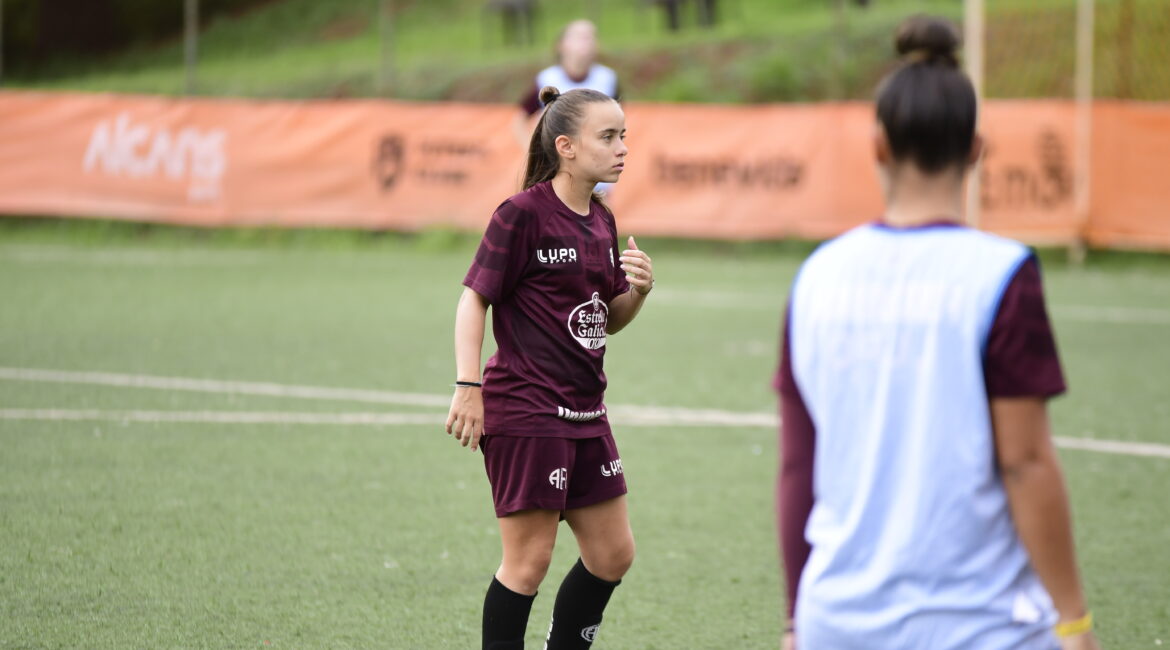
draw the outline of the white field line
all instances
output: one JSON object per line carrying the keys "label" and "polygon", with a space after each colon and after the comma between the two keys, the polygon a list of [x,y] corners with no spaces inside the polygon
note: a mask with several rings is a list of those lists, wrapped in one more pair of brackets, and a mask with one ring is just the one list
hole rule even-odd
{"label": "white field line", "polygon": [[243,395],[252,395],[309,399],[425,406],[450,406],[450,396],[373,390],[289,385],[263,382],[232,381],[84,371],[66,371],[39,369],[0,367],[0,379],[55,383],[102,385],[120,387],[186,391]]}
{"label": "white field line", "polygon": [[645,426],[700,427],[739,427],[776,428],[779,423],[778,417],[771,413],[735,412],[719,410],[625,405],[615,405],[608,407],[610,419],[613,423],[620,425]]}
{"label": "white field line", "polygon": [[85,421],[107,421],[127,423],[207,423],[230,424],[341,425],[429,425],[441,426],[444,422],[443,415],[420,413],[337,413],[285,412],[207,411],[166,411],[71,409],[0,409],[0,420]]}
{"label": "white field line", "polygon": [[[658,289],[656,301],[674,307],[717,309],[735,309],[775,313],[779,319],[783,309],[783,299],[777,294],[759,294],[706,291],[689,292],[679,289],[674,290]],[[1151,307],[1119,307],[1067,304],[1051,304],[1050,309],[1054,317],[1061,320],[1096,323],[1170,325],[1170,309]]]}
{"label": "white field line", "polygon": [[[380,426],[407,425],[426,425],[440,427],[445,423],[445,415],[434,413],[380,413],[358,412],[339,413],[295,412],[110,410],[88,409],[40,409],[0,408],[0,420],[21,421],[106,421],[124,423],[185,423]],[[722,420],[710,417],[702,421],[671,415],[647,415],[635,413],[613,417],[620,426],[688,426],[692,427],[729,426],[768,427],[754,418],[730,419]]]}
{"label": "white field line", "polygon": [[[439,428],[445,422],[441,414],[405,413],[337,413],[214,411],[168,411],[69,409],[0,409],[0,420],[19,421],[77,421],[129,423],[177,423],[378,426],[424,425]],[[659,417],[630,414],[614,417],[619,426],[738,426],[758,428],[773,428],[777,425],[775,415],[744,413],[738,421],[711,416],[705,422],[671,416]],[[1055,437],[1057,447],[1068,449],[1136,456],[1170,458],[1170,445],[1077,438]]]}
{"label": "white field line", "polygon": [[1170,458],[1170,445],[1166,445],[1151,443],[1141,443],[1085,438],[1058,437],[1054,437],[1055,444],[1060,448],[1127,455],[1153,457]]}
{"label": "white field line", "polygon": [[[101,385],[121,387],[187,391],[242,395],[255,395],[320,400],[346,401],[446,408],[450,405],[450,396],[444,395],[341,388],[289,385],[264,382],[231,381],[100,372],[0,367],[0,380],[11,380],[56,383]],[[665,426],[696,426],[711,425],[734,426],[775,426],[775,415],[663,407],[614,406],[610,410],[614,417]]]}
{"label": "white field line", "polygon": [[21,263],[42,264],[59,264],[146,267],[155,266],[220,266],[237,264],[249,265],[261,262],[261,255],[254,251],[242,250],[235,251],[197,250],[145,250],[132,248],[92,249],[63,246],[26,244],[0,245],[0,259]]}
{"label": "white field line", "polygon": [[[0,379],[107,385],[136,388],[163,389],[315,399],[436,406],[448,406],[448,396],[351,389],[136,375],[19,368],[0,368]],[[212,411],[163,411],[72,409],[0,409],[0,420],[53,420],[143,422],[175,422],[269,424],[400,425],[442,425],[445,418],[439,414],[411,413],[323,413]],[[772,413],[623,405],[614,405],[609,408],[612,421],[620,426],[691,427],[738,427],[775,429],[779,423],[777,415]],[[1055,437],[1055,443],[1060,448],[1147,457],[1170,458],[1170,445],[1083,438]]]}
{"label": "white field line", "polygon": [[1056,317],[1061,319],[1088,322],[1097,322],[1127,324],[1170,324],[1170,309],[1127,307],[1116,307],[1073,305],[1053,305],[1051,309]]}

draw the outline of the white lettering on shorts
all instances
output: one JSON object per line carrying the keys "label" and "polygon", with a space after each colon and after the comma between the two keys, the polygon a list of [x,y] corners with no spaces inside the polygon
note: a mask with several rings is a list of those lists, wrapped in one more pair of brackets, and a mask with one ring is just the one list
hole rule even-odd
{"label": "white lettering on shorts", "polygon": [[619,475],[624,473],[621,460],[619,457],[618,459],[611,461],[607,464],[601,464],[601,474],[607,477]]}
{"label": "white lettering on shorts", "polygon": [[591,643],[595,640],[599,629],[599,624],[586,627],[581,630],[581,635],[582,639]]}
{"label": "white lettering on shorts", "polygon": [[567,469],[562,467],[551,472],[548,478],[551,485],[558,490],[565,490],[567,479]]}

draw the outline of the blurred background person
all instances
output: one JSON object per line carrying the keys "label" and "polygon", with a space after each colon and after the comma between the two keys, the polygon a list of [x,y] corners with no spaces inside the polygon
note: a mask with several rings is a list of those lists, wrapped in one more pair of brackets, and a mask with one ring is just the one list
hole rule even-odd
{"label": "blurred background person", "polygon": [[781,396],[782,464],[778,489],[780,536],[788,584],[789,626],[784,645],[810,650],[826,648],[897,648],[903,650],[1097,649],[1077,569],[1065,483],[1050,433],[1047,400],[1066,388],[1045,306],[1038,261],[1025,245],[963,226],[964,180],[983,147],[975,131],[977,104],[972,84],[957,64],[958,33],[948,21],[919,16],[904,22],[895,39],[903,63],[878,86],[875,150],[887,206],[881,222],[855,228],[818,249],[803,265],[791,291],[777,383]]}
{"label": "blurred background person", "polygon": [[620,89],[616,72],[610,68],[597,62],[599,46],[596,26],[589,20],[582,19],[571,22],[563,28],[556,42],[557,63],[540,71],[519,103],[520,108],[514,120],[514,131],[518,141],[527,147],[535,122],[545,106],[540,100],[540,90],[547,86],[558,88],[562,93],[575,89],[589,89],[598,91],[620,101]]}
{"label": "blurred background person", "polygon": [[[540,90],[545,87],[554,87],[566,92],[576,89],[596,90],[620,102],[620,89],[617,74],[613,69],[597,62],[599,46],[596,25],[585,18],[568,23],[560,34],[556,42],[557,63],[540,71],[520,103],[520,108],[514,120],[514,131],[518,140],[523,146],[527,146],[534,124],[545,108],[540,99]],[[594,189],[602,198],[612,193],[613,183],[600,182]]]}

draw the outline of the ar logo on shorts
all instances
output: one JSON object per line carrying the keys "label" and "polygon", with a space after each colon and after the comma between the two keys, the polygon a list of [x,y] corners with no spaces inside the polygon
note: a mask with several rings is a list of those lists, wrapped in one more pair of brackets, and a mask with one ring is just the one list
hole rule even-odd
{"label": "ar logo on shorts", "polygon": [[548,478],[551,485],[558,490],[565,490],[567,479],[567,469],[562,467],[551,472]]}

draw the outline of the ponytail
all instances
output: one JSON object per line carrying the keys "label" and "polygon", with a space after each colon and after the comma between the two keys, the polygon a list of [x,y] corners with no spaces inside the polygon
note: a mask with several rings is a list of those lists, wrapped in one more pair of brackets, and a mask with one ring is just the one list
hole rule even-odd
{"label": "ponytail", "polygon": [[545,86],[540,90],[539,98],[544,110],[534,130],[529,144],[527,156],[527,165],[522,189],[526,190],[537,184],[551,180],[556,174],[559,169],[559,159],[555,147],[555,139],[559,134],[550,136],[546,142],[544,135],[553,110],[552,106],[561,96],[559,90],[552,86]]}
{"label": "ponytail", "polygon": [[[586,104],[614,100],[604,93],[588,89],[576,89],[563,94],[555,87],[545,86],[540,90],[539,97],[545,109],[535,128],[528,147],[526,167],[522,189],[526,190],[537,184],[552,180],[560,170],[560,158],[554,141],[561,135],[575,135],[579,133]],[[594,200],[604,205],[599,194],[593,193]]]}

